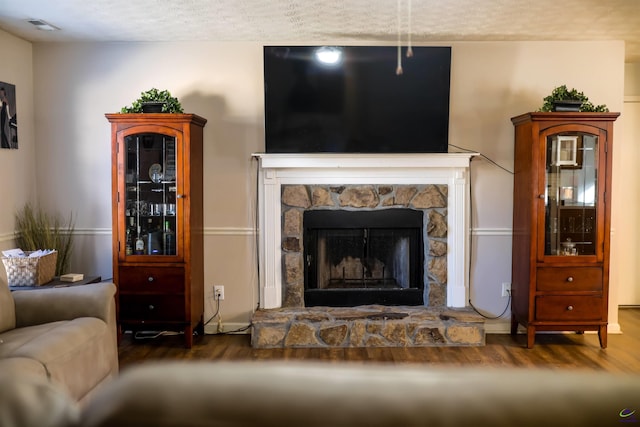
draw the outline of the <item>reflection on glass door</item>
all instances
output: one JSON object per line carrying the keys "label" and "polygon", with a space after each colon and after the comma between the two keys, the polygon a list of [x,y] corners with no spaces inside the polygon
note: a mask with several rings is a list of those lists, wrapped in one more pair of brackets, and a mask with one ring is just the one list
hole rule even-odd
{"label": "reflection on glass door", "polygon": [[177,214],[176,193],[176,137],[152,133],[136,134],[125,137],[126,155],[126,197],[125,212],[126,226],[125,247],[126,255],[176,255],[176,218]]}
{"label": "reflection on glass door", "polygon": [[586,255],[595,255],[596,223],[597,213],[596,208],[598,193],[597,189],[598,181],[598,136],[579,132],[556,134],[547,137],[546,161],[545,228],[545,255],[573,256]]}

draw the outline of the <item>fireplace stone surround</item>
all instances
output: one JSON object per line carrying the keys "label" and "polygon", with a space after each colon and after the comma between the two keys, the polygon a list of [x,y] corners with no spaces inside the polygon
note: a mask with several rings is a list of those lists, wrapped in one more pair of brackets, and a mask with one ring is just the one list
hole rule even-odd
{"label": "fireplace stone surround", "polygon": [[[484,345],[484,322],[467,307],[468,298],[469,166],[473,153],[385,154],[303,153],[261,153],[253,155],[258,161],[258,242],[260,269],[260,307],[253,317],[252,344],[256,347],[305,346],[347,346]],[[290,230],[300,226],[295,220],[304,209],[324,204],[333,205],[345,192],[359,195],[345,206],[331,206],[337,209],[383,208],[402,206],[426,210],[425,228],[440,227],[431,244],[425,230],[425,302],[425,307],[364,306],[349,308],[315,307],[305,308],[303,298],[303,269],[299,237]],[[371,337],[367,333],[393,330],[390,336]],[[377,206],[361,206],[370,196],[377,200]],[[345,339],[335,341],[334,331],[344,332]],[[407,195],[422,195],[415,204]],[[329,342],[319,338],[331,330]],[[420,203],[431,204],[428,208]]]}
{"label": "fireplace stone surround", "polygon": [[[303,255],[303,231],[306,227],[303,220],[304,213],[335,212],[363,213],[373,211],[387,215],[407,208],[413,211],[424,213],[424,221],[420,235],[425,262],[420,267],[422,279],[418,283],[425,283],[422,301],[428,306],[444,306],[447,277],[447,246],[446,242],[447,230],[446,215],[448,186],[444,185],[344,185],[338,186],[316,185],[284,185],[281,198],[283,217],[282,227],[283,273],[283,307],[300,307],[306,305],[307,295],[303,299],[303,293],[308,290],[307,276],[303,277],[305,259]],[[390,291],[387,296],[393,301],[394,292]],[[342,293],[334,289],[331,293]],[[396,298],[404,299],[399,294]]]}

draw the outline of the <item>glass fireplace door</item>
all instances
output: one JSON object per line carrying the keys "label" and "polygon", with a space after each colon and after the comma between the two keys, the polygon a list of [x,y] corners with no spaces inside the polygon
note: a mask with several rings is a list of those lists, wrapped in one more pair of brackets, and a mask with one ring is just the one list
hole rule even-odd
{"label": "glass fireplace door", "polygon": [[409,209],[388,209],[371,211],[313,210],[304,212],[304,241],[305,305],[351,306],[367,304],[406,305],[423,305],[424,276],[423,213]]}
{"label": "glass fireplace door", "polygon": [[[317,247],[315,267],[316,275],[316,288],[321,289],[378,289],[392,289],[409,288],[416,279],[415,274],[412,270],[411,247],[413,239],[417,239],[415,230],[399,229],[388,229],[362,228],[360,229],[326,229],[318,230],[316,240]],[[311,266],[312,261],[309,257],[307,266]]]}

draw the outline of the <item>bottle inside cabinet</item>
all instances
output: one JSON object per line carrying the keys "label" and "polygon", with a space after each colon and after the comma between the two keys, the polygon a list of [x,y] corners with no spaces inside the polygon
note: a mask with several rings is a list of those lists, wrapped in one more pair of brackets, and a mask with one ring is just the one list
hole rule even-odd
{"label": "bottle inside cabinet", "polygon": [[176,251],[176,246],[175,233],[171,228],[170,221],[166,220],[165,223],[165,229],[163,235],[163,249],[165,255],[175,255]]}

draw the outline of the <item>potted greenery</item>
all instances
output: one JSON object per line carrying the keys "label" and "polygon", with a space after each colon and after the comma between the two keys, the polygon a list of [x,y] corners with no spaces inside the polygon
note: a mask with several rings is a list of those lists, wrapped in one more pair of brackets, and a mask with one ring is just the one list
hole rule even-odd
{"label": "potted greenery", "polygon": [[131,106],[126,106],[121,109],[121,113],[183,113],[183,109],[178,99],[172,96],[170,92],[166,90],[161,91],[153,87],[152,89],[142,92],[140,98],[134,101]]}
{"label": "potted greenery", "polygon": [[543,112],[564,111],[597,112],[607,112],[609,111],[606,105],[597,105],[597,106],[590,102],[587,96],[573,88],[570,91],[565,84],[554,89],[549,96],[543,98],[543,104],[539,111]]}
{"label": "potted greenery", "polygon": [[23,209],[17,212],[15,216],[16,222],[16,243],[18,247],[25,251],[34,251],[42,249],[55,249],[58,253],[56,265],[55,275],[58,276],[67,272],[69,268],[73,244],[73,232],[75,227],[72,215],[68,223],[64,225],[58,216],[48,214],[38,207],[34,208],[28,203]]}

